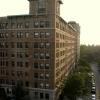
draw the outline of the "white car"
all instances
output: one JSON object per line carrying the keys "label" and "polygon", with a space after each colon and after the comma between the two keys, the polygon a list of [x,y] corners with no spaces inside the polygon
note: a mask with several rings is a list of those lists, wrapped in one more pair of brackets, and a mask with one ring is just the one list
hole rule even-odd
{"label": "white car", "polygon": [[92,98],[90,99],[95,100],[96,100],[96,98],[95,94],[92,94]]}
{"label": "white car", "polygon": [[94,86],[92,86],[91,93],[94,94],[96,93],[96,87]]}
{"label": "white car", "polygon": [[95,90],[97,88],[94,86],[92,86],[92,89]]}

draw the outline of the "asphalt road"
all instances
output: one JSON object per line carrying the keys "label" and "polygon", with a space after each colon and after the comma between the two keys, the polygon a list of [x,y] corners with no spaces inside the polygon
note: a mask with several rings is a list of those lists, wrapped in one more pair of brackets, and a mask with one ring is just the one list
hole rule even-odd
{"label": "asphalt road", "polygon": [[91,67],[95,76],[96,86],[96,100],[100,100],[100,72],[98,67],[97,64],[91,64]]}

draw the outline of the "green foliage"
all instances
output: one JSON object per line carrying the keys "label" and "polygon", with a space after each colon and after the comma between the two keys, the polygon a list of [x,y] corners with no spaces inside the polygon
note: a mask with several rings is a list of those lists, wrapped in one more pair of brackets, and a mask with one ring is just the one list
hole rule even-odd
{"label": "green foliage", "polygon": [[82,59],[80,59],[79,62],[79,68],[78,68],[80,72],[84,72],[85,73],[86,72],[87,73],[91,72],[91,68],[89,64],[86,60]]}
{"label": "green foliage", "polygon": [[100,67],[100,61],[97,61],[98,67]]}
{"label": "green foliage", "polygon": [[4,88],[3,89],[0,85],[0,100],[5,100],[7,96],[5,91]]}
{"label": "green foliage", "polygon": [[88,73],[92,72],[91,71],[91,68],[89,64],[86,60],[82,59],[80,59],[79,64],[77,68],[73,74],[69,76],[65,83],[65,87],[63,91],[63,94],[71,100],[76,100],[77,97],[88,95],[90,91],[90,83],[91,79]]}
{"label": "green foliage", "polygon": [[87,83],[91,80],[90,79],[87,75],[82,73],[77,73],[79,74],[74,74],[69,77],[65,84],[64,93],[64,95],[70,99],[71,100],[76,100],[76,98],[81,96],[88,95],[89,91],[89,83]]}
{"label": "green foliage", "polygon": [[83,85],[83,81],[81,77],[79,76],[81,75],[76,74],[75,75],[71,75],[66,82],[66,84],[64,90],[66,96],[67,94],[67,96],[70,100],[74,100],[75,99],[76,100],[76,97],[81,95],[82,94],[82,90],[84,83]]}
{"label": "green foliage", "polygon": [[90,84],[91,80],[91,76],[90,78],[89,73],[91,73],[91,68],[89,64],[89,63],[93,62],[97,62],[98,60],[98,64],[100,67],[100,46],[96,46],[92,45],[92,46],[81,45],[80,48],[80,57],[79,64],[77,68],[76,70],[75,68],[75,72],[70,76],[68,78],[65,83],[65,85],[64,89],[62,93],[63,94],[62,96],[64,95],[70,99],[71,100],[76,100],[77,97],[84,96],[88,95],[91,91],[91,82]]}
{"label": "green foliage", "polygon": [[19,82],[16,87],[13,88],[13,95],[15,96],[16,100],[23,100],[23,99],[26,94],[26,92],[23,87]]}
{"label": "green foliage", "polygon": [[89,63],[85,60],[84,59],[80,59],[79,61],[79,65],[83,66],[87,66],[90,67]]}
{"label": "green foliage", "polygon": [[89,46],[83,45],[81,45],[80,48],[80,55],[81,59],[84,59],[88,62],[96,62],[100,60],[100,46],[96,46],[92,45],[93,46],[87,45]]}

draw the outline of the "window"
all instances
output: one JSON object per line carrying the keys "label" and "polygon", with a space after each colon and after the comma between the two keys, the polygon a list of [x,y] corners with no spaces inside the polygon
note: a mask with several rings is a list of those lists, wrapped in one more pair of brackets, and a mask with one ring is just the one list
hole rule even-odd
{"label": "window", "polygon": [[34,32],[34,38],[38,38],[39,37],[39,33],[38,32]]}
{"label": "window", "polygon": [[59,42],[56,42],[56,48],[59,48]]}
{"label": "window", "polygon": [[15,76],[15,72],[13,70],[11,73],[12,76]]}
{"label": "window", "polygon": [[42,72],[40,75],[40,79],[44,79],[44,74]]}
{"label": "window", "polygon": [[34,88],[38,88],[38,83],[36,81],[34,84]]}
{"label": "window", "polygon": [[44,84],[42,83],[40,83],[40,88],[43,88],[44,86]]}
{"label": "window", "polygon": [[46,38],[50,37],[50,33],[46,33]]}
{"label": "window", "polygon": [[59,38],[59,33],[56,32],[56,38]]}
{"label": "window", "polygon": [[19,77],[23,77],[23,72],[21,71],[17,71],[17,76]]}
{"label": "window", "polygon": [[50,43],[46,43],[46,48],[50,48]]}
{"label": "window", "polygon": [[45,24],[46,27],[49,27],[49,21],[46,21]]}
{"label": "window", "polygon": [[34,78],[38,78],[38,73],[34,73]]}
{"label": "window", "polygon": [[5,48],[8,48],[8,42],[5,42]]}
{"label": "window", "polygon": [[45,27],[45,21],[40,21],[40,26],[41,28]]}
{"label": "window", "polygon": [[7,94],[11,94],[11,89],[9,88],[7,88]]}
{"label": "window", "polygon": [[12,85],[15,85],[15,81],[13,79],[12,81]]}
{"label": "window", "polygon": [[4,42],[1,42],[0,44],[0,48],[4,48],[5,45]]}
{"label": "window", "polygon": [[45,87],[47,90],[49,88],[49,84],[46,84]]}
{"label": "window", "polygon": [[11,42],[11,48],[14,48],[15,47],[15,43],[13,42]]}
{"label": "window", "polygon": [[0,52],[0,57],[8,57],[8,52]]}
{"label": "window", "polygon": [[29,48],[29,45],[28,44],[30,43],[26,42],[25,43],[25,48]]}
{"label": "window", "polygon": [[60,23],[56,22],[56,28],[59,28],[59,24]]}
{"label": "window", "polygon": [[11,27],[14,28],[16,27],[15,23],[11,23]]}
{"label": "window", "polygon": [[49,74],[46,74],[45,77],[47,79],[49,79]]}
{"label": "window", "polygon": [[47,92],[45,95],[45,99],[49,100],[49,94]]}
{"label": "window", "polygon": [[22,87],[23,84],[23,81],[22,80],[18,80],[17,83],[18,85],[19,83]]}
{"label": "window", "polygon": [[29,62],[25,62],[25,67],[29,67]]}
{"label": "window", "polygon": [[23,67],[23,62],[17,62],[17,67]]}
{"label": "window", "polygon": [[13,53],[12,52],[11,57],[15,57],[15,54]]}
{"label": "window", "polygon": [[39,4],[38,9],[38,13],[45,13],[46,9],[46,1],[44,0],[39,0],[38,2]]}
{"label": "window", "polygon": [[38,63],[36,62],[34,62],[34,68],[38,68]]}
{"label": "window", "polygon": [[27,53],[25,53],[25,57],[29,57],[29,54]]}
{"label": "window", "polygon": [[8,70],[6,70],[6,74],[8,77],[9,74]]}
{"label": "window", "polygon": [[17,26],[17,28],[23,28],[23,24],[22,23],[18,23]]}
{"label": "window", "polygon": [[5,29],[8,28],[8,23],[1,23],[0,26],[1,29]]}
{"label": "window", "polygon": [[11,34],[11,37],[15,37],[15,35],[13,31]]}
{"label": "window", "polygon": [[[5,80],[5,81],[6,84],[10,84],[10,81],[9,80]],[[4,84],[4,79],[3,82]]]}
{"label": "window", "polygon": [[25,28],[29,28],[29,22],[26,22],[25,24]]}
{"label": "window", "polygon": [[44,97],[43,93],[40,93],[40,99],[43,99]]}
{"label": "window", "polygon": [[44,59],[45,55],[44,53],[40,53],[40,59]]}
{"label": "window", "polygon": [[13,60],[11,63],[12,67],[14,67],[15,66],[15,62]]}
{"label": "window", "polygon": [[8,52],[5,52],[5,56],[7,57],[8,56]]}
{"label": "window", "polygon": [[44,43],[40,43],[40,48],[44,48],[45,46],[45,44]]}
{"label": "window", "polygon": [[26,88],[27,87],[29,87],[29,82],[27,80],[25,83]]}
{"label": "window", "polygon": [[51,64],[47,63],[45,65],[45,69],[49,69],[50,65]]}
{"label": "window", "polygon": [[25,76],[28,76],[28,72],[25,72]]}
{"label": "window", "polygon": [[22,32],[18,32],[17,34],[17,38],[23,38],[23,33]]}
{"label": "window", "polygon": [[41,39],[43,37],[45,37],[45,33],[43,32],[41,32],[40,35]]}
{"label": "window", "polygon": [[0,38],[4,38],[3,33],[0,33]]}
{"label": "window", "polygon": [[8,42],[1,42],[0,44],[0,48],[8,48]]}
{"label": "window", "polygon": [[38,42],[35,42],[34,44],[34,48],[38,48]]}
{"label": "window", "polygon": [[17,48],[23,48],[23,46],[22,42],[17,42]]}
{"label": "window", "polygon": [[9,65],[8,61],[5,62],[6,66],[8,66]]}
{"label": "window", "polygon": [[38,59],[38,53],[36,52],[34,52],[34,58],[37,59]]}
{"label": "window", "polygon": [[4,52],[0,52],[0,57],[4,57]]}
{"label": "window", "polygon": [[48,53],[45,54],[45,59],[49,59],[50,58],[50,54]]}
{"label": "window", "polygon": [[0,33],[0,38],[8,38],[8,33]]}
{"label": "window", "polygon": [[17,56],[18,58],[22,58],[23,57],[23,53],[21,52],[17,52]]}
{"label": "window", "polygon": [[34,92],[35,99],[36,98],[38,98],[38,92]]}
{"label": "window", "polygon": [[29,33],[27,31],[25,34],[25,38],[28,38],[29,37]]}
{"label": "window", "polygon": [[40,63],[40,69],[44,69],[45,64],[44,63]]}
{"label": "window", "polygon": [[39,22],[34,22],[34,27],[37,28],[39,27]]}

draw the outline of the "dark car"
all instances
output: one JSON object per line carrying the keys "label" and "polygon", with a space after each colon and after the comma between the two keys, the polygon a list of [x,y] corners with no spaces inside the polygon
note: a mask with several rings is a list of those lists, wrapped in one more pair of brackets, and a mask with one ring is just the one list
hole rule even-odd
{"label": "dark car", "polygon": [[96,94],[96,89],[93,85],[91,92],[92,94]]}

